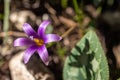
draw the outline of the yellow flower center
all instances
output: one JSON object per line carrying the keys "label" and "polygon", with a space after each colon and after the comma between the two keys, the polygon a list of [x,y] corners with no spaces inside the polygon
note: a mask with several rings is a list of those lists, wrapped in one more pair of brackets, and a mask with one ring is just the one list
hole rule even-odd
{"label": "yellow flower center", "polygon": [[42,39],[34,38],[33,41],[37,44],[35,45],[41,46],[45,43],[44,42]]}

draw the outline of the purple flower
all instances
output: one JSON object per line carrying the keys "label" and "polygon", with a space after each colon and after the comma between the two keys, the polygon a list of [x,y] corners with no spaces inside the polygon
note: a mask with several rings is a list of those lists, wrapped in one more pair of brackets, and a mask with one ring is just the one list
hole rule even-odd
{"label": "purple flower", "polygon": [[43,61],[47,66],[49,62],[49,58],[47,50],[45,45],[50,42],[54,42],[59,41],[62,39],[61,37],[55,34],[45,34],[46,27],[50,24],[50,21],[46,21],[48,20],[44,21],[43,21],[39,27],[38,30],[38,32],[35,32],[29,24],[27,23],[24,24],[23,27],[24,32],[28,35],[29,38],[19,38],[14,41],[14,46],[28,46],[28,48],[25,52],[24,57],[23,55],[24,61],[24,63],[27,63],[32,55],[33,55],[35,51],[37,51],[39,55],[40,56],[42,61]]}

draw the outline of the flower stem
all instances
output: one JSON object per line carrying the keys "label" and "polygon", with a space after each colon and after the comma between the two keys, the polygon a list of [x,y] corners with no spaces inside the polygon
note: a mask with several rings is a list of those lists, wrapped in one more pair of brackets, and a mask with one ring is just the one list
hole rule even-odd
{"label": "flower stem", "polygon": [[4,43],[5,45],[8,37],[7,33],[9,28],[9,12],[10,0],[4,0],[4,22],[3,26],[4,24],[3,31],[5,32]]}

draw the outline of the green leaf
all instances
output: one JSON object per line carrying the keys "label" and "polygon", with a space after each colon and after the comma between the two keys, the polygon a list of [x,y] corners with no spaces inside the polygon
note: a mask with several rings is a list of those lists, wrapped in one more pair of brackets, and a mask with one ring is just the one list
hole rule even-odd
{"label": "green leaf", "polygon": [[66,80],[109,80],[109,73],[108,66],[104,51],[103,50],[95,32],[93,31],[89,31],[78,43],[75,47],[75,48],[72,49],[71,53],[67,58],[65,62],[64,68],[63,71],[63,79]]}

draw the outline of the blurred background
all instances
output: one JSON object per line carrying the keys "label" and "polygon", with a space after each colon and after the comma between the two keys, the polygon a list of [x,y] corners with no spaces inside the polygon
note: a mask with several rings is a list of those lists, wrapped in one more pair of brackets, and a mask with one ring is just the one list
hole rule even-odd
{"label": "blurred background", "polygon": [[[93,29],[95,30],[99,38],[106,55],[108,61],[110,73],[110,80],[117,80],[120,76],[120,44],[119,46],[120,40],[120,0],[0,0],[0,80],[62,80],[62,72],[64,64],[66,58],[70,53],[71,50],[75,45],[84,35],[88,30]],[[13,43],[16,38],[23,37],[27,37],[22,28],[24,23],[28,23],[37,31],[38,27],[43,20],[50,20],[52,24],[47,28],[46,33],[54,33],[59,35],[63,37],[63,38],[60,42],[47,44],[47,48],[50,56],[50,62],[48,66],[44,65],[37,54],[35,53],[27,64],[24,64],[23,61],[22,57],[26,48],[27,47],[15,47],[14,48]]]}

